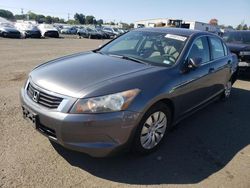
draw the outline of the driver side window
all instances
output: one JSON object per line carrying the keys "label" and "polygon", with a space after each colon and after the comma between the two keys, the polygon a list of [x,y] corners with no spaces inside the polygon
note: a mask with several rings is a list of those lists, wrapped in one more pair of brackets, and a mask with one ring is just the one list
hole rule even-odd
{"label": "driver side window", "polygon": [[191,49],[189,53],[188,59],[192,58],[200,58],[202,59],[202,63],[206,63],[210,61],[209,47],[207,37],[201,37],[195,40]]}

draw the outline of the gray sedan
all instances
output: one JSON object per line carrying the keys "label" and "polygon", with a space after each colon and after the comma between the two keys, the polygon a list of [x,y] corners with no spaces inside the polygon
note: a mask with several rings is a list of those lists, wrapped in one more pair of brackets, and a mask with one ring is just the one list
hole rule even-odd
{"label": "gray sedan", "polygon": [[237,58],[229,52],[228,48],[218,36],[205,32],[182,29],[152,28],[145,28],[129,32],[113,40],[102,47],[92,51],[75,54],[50,61],[37,67],[31,72],[25,85],[21,90],[21,100],[23,116],[31,122],[34,128],[51,140],[67,148],[83,152],[96,157],[103,157],[129,148],[136,153],[148,153],[157,149],[167,136],[168,132],[175,124],[188,115],[204,106],[214,99],[220,98],[227,99],[230,95],[232,85],[236,79]]}

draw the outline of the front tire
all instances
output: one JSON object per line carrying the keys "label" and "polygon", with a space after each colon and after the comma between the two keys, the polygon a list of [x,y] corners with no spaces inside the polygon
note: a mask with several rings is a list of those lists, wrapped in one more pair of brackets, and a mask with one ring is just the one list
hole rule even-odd
{"label": "front tire", "polygon": [[162,103],[157,103],[157,104],[153,106],[146,112],[141,121],[136,131],[132,150],[134,153],[141,154],[145,154],[150,153],[157,149],[161,144],[165,138],[170,128],[171,122],[171,111],[169,107],[166,104]]}

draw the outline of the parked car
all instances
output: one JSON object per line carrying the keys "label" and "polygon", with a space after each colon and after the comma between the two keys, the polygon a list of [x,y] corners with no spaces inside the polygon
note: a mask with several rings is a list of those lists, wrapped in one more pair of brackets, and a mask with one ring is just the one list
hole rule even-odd
{"label": "parked car", "polygon": [[63,28],[62,27],[61,32],[63,34],[77,34],[77,30],[76,27],[67,26]]}
{"label": "parked car", "polygon": [[230,32],[226,32],[223,36],[223,38],[229,48],[231,52],[236,54],[239,60],[239,68],[240,72],[242,72],[250,69],[250,31],[232,31]]}
{"label": "parked car", "polygon": [[232,86],[235,80],[235,72],[237,68],[237,57],[231,53],[221,38],[216,35],[206,32],[192,30],[168,28],[145,28],[131,31],[115,39],[96,50],[71,55],[47,62],[37,67],[31,72],[25,85],[21,90],[21,101],[24,118],[28,119],[36,129],[51,140],[67,148],[83,152],[96,157],[103,157],[131,147],[134,152],[143,153],[152,152],[160,146],[170,129],[183,118],[217,98],[229,98]]}
{"label": "parked car", "polygon": [[39,29],[38,30],[37,26],[34,25],[29,23],[24,23],[20,22],[22,23],[16,23],[15,26],[25,38],[41,38],[41,33]]}
{"label": "parked car", "polygon": [[79,37],[79,38],[83,37],[84,38],[89,38],[89,36],[88,32],[86,28],[83,27],[77,30],[77,34]]}
{"label": "parked car", "polygon": [[40,30],[42,37],[48,37],[59,38],[59,33],[58,31],[53,25],[49,24],[40,24],[38,27],[39,31]]}
{"label": "parked car", "polygon": [[86,29],[88,33],[88,37],[91,39],[101,39],[102,37],[102,35],[96,30],[92,29],[88,27]]}
{"label": "parked car", "polygon": [[109,34],[111,38],[114,38],[120,35],[118,31],[117,33],[113,28],[109,27],[103,27],[102,29],[105,33]]}
{"label": "parked car", "polygon": [[93,28],[95,29],[91,29],[94,31],[99,34],[100,34],[102,40],[103,39],[110,39],[111,38],[109,34],[106,33],[100,29],[96,28]]}
{"label": "parked car", "polygon": [[0,23],[0,36],[4,37],[13,38],[19,38],[21,37],[21,33],[15,28],[13,24],[9,23]]}

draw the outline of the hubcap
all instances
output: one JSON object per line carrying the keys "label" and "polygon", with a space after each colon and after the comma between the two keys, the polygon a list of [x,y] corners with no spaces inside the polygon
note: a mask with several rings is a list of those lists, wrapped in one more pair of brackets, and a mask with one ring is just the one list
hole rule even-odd
{"label": "hubcap", "polygon": [[150,115],[144,124],[141,132],[141,136],[140,139],[142,147],[146,149],[151,149],[157,145],[161,140],[163,137],[164,136],[167,125],[167,118],[164,112],[159,111]]}
{"label": "hubcap", "polygon": [[225,85],[225,97],[229,97],[231,93],[232,85],[230,81],[226,83],[228,84]]}

